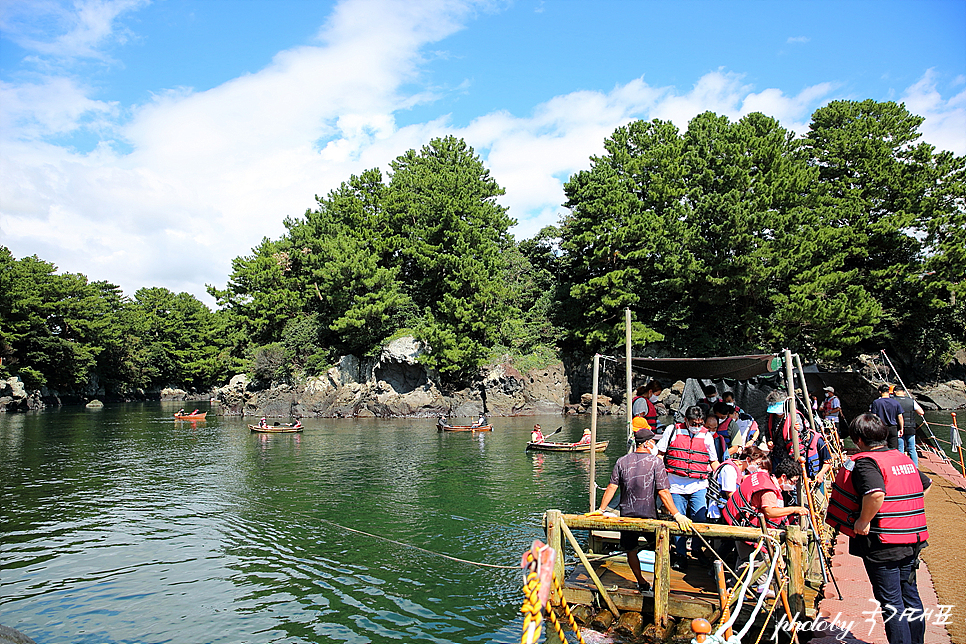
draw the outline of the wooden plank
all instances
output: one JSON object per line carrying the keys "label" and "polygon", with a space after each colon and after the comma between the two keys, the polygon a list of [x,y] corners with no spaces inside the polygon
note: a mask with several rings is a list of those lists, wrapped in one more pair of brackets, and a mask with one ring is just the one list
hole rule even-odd
{"label": "wooden plank", "polygon": [[571,532],[565,523],[561,523],[561,529],[575,551],[594,583],[615,619],[619,616],[620,612],[614,603],[605,587],[602,583]]}
{"label": "wooden plank", "polygon": [[[667,610],[668,614],[675,617],[687,619],[703,618],[713,622],[719,617],[720,611],[716,600],[690,597],[685,595],[671,594],[668,599]],[[620,589],[609,593],[619,611],[652,612],[653,608],[653,600],[649,597],[642,598],[641,594],[635,591]],[[568,584],[564,589],[564,597],[570,605],[592,605],[595,599],[596,589],[590,584],[579,587]]]}
{"label": "wooden plank", "polygon": [[548,510],[544,516],[544,525],[547,544],[556,551],[556,555],[553,574],[556,579],[563,581],[565,577],[564,557],[562,541],[562,534],[563,516],[560,510]]}
{"label": "wooden plank", "polygon": [[791,525],[786,528],[786,561],[789,578],[788,598],[791,611],[793,615],[797,615],[799,620],[804,619],[806,603],[805,598],[805,567],[804,556],[806,537],[799,526]]}
{"label": "wooden plank", "polygon": [[[634,530],[642,532],[655,532],[662,528],[667,528],[672,536],[691,535],[690,531],[681,530],[677,523],[673,520],[645,519],[640,518],[597,516],[590,517],[583,515],[563,514],[563,519],[571,529],[618,530]],[[724,524],[714,524],[694,523],[694,529],[706,538],[723,538],[738,539],[748,541],[758,541],[761,537],[762,531],[756,528],[737,527]],[[769,533],[780,539],[784,530],[769,529]]]}
{"label": "wooden plank", "polygon": [[661,527],[656,532],[654,575],[654,583],[653,587],[654,595],[653,603],[655,624],[663,628],[667,626],[669,610],[670,578],[671,567],[670,554],[670,533],[668,527]]}

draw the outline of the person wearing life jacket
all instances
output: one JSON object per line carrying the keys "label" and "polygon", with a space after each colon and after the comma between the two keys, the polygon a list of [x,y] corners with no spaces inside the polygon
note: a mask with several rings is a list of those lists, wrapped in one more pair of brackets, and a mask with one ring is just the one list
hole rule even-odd
{"label": "person wearing life jacket", "polygon": [[723,453],[721,449],[717,449],[718,459],[719,461],[732,456],[740,451],[741,447],[733,445],[733,436],[732,429],[735,425],[734,421],[738,419],[738,414],[733,406],[728,404],[723,401],[717,401],[712,408],[712,414],[717,418],[716,445],[719,435],[723,440],[727,454]]}
{"label": "person wearing life jacket", "polygon": [[[801,455],[805,457],[806,472],[809,478],[817,485],[823,485],[826,476],[831,469],[832,465],[831,453],[823,437],[806,426],[802,426],[799,430],[799,443]],[[790,441],[787,445],[787,455],[793,458],[794,445]]]}
{"label": "person wearing life jacket", "polygon": [[659,381],[652,379],[647,384],[637,388],[635,397],[632,402],[632,415],[635,417],[644,417],[652,431],[656,431],[657,426],[658,410],[656,406],[663,391],[663,386]]}
{"label": "person wearing life jacket", "polygon": [[[773,467],[788,451],[788,444],[792,441],[791,434],[792,428],[787,415],[786,401],[787,397],[785,393],[779,390],[774,390],[766,396],[767,410],[767,416],[765,426],[765,439],[767,447],[772,453]],[[796,426],[807,428],[808,424],[803,413],[796,407]]]}
{"label": "person wearing life jacket", "polygon": [[850,436],[860,451],[840,468],[834,482],[825,522],[849,537],[849,553],[862,558],[876,599],[879,603],[883,614],[893,616],[883,622],[889,644],[906,643],[920,644],[924,641],[925,621],[915,576],[921,549],[927,546],[928,534],[923,498],[931,486],[931,481],[920,472],[908,457],[887,445],[889,430],[880,417],[866,412],[855,419],[850,428]]}
{"label": "person wearing life jacket", "polygon": [[[800,476],[799,464],[785,458],[770,472],[763,470],[753,472],[744,477],[739,484],[737,490],[731,495],[722,512],[725,523],[732,526],[753,527],[760,527],[759,513],[764,516],[767,527],[779,529],[786,524],[790,516],[808,514],[808,510],[800,506],[785,506],[782,493],[794,490],[798,483]],[[754,548],[751,542],[737,541],[738,565],[746,564]],[[759,593],[767,590],[759,585]]]}
{"label": "person wearing life jacket", "polygon": [[539,424],[535,424],[531,433],[531,443],[543,443],[545,439],[544,435],[542,433],[542,429]]}
{"label": "person wearing life jacket", "polygon": [[721,522],[723,509],[731,495],[736,491],[738,484],[744,475],[743,471],[745,466],[744,460],[729,458],[722,460],[717,468],[710,474],[709,478],[707,496],[707,519],[711,522]]}
{"label": "person wearing life jacket", "polygon": [[751,446],[756,446],[760,439],[760,433],[758,424],[754,417],[743,411],[739,411],[736,418],[732,420],[730,429],[732,434],[732,447],[737,447],[739,451]]}
{"label": "person wearing life jacket", "polygon": [[704,409],[704,414],[707,415],[711,410],[716,402],[720,401],[718,394],[717,388],[712,384],[703,387],[704,397],[698,400],[696,404]]}
{"label": "person wearing life jacket", "polygon": [[[679,512],[692,520],[703,522],[706,518],[708,477],[718,466],[712,434],[704,426],[704,414],[702,408],[696,405],[688,408],[685,413],[685,426],[666,429],[657,446],[659,454],[663,455],[669,478],[671,495]],[[675,554],[672,558],[672,568],[683,571],[687,564],[687,535],[674,537]]]}
{"label": "person wearing life jacket", "polygon": [[591,443],[591,432],[590,428],[585,428],[582,436],[580,440],[575,445],[587,445]]}

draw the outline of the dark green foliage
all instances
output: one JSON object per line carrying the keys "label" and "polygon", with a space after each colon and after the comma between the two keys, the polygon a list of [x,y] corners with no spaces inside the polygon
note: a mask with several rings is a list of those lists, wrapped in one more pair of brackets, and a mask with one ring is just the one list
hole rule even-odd
{"label": "dark green foliage", "polygon": [[816,111],[807,134],[799,138],[765,115],[752,113],[736,121],[711,113],[697,115],[683,132],[667,121],[637,121],[616,129],[604,143],[605,152],[565,183],[567,217],[519,244],[507,233],[514,221],[496,200],[504,193],[472,148],[459,138],[445,136],[395,158],[387,178],[376,168],[350,177],[300,217],[285,219],[286,233],[279,240],[264,239],[249,255],[236,258],[225,290],[208,287],[220,309],[214,313],[190,295],[149,287],[126,299],[116,286],[65,272],[33,256],[18,260],[0,246],[0,374],[19,374],[29,386],[75,390],[96,382],[117,393],[172,385],[202,390],[246,369],[262,384],[323,373],[343,355],[373,355],[387,340],[411,332],[431,349],[424,359],[449,384],[466,384],[486,361],[508,360],[522,370],[556,360],[560,352],[612,351],[624,343],[624,308],[632,308],[634,349],[657,342],[669,354],[700,356],[793,349],[805,358],[847,363],[858,354],[886,348],[901,358],[900,368],[920,378],[934,377],[966,342],[966,159],[919,142],[921,119],[895,103],[836,101]]}
{"label": "dark green foliage", "polygon": [[267,386],[275,382],[284,380],[290,375],[289,371],[290,357],[284,346],[278,342],[256,348],[252,357],[252,378],[256,383]]}
{"label": "dark green foliage", "polygon": [[[762,114],[751,114],[734,123],[710,112],[696,117],[683,134],[667,122],[635,122],[619,129],[605,142],[606,156],[591,158],[591,170],[576,173],[565,186],[570,212],[560,227],[565,297],[556,317],[576,347],[597,350],[613,348],[622,341],[622,311],[629,306],[635,311],[635,343],[663,340],[668,350],[684,355],[720,355],[791,348],[809,358],[846,361],[860,352],[922,336],[944,318],[943,309],[961,292],[963,248],[963,160],[916,142],[920,120],[895,103],[837,102],[817,111],[809,134],[801,141]],[[946,332],[948,338],[964,338],[961,326]]]}

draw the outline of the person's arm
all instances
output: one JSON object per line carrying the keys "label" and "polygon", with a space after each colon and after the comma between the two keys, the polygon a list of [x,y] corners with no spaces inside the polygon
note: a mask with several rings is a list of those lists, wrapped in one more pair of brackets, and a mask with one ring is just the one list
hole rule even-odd
{"label": "person's arm", "polygon": [[679,512],[673,501],[673,498],[668,488],[658,490],[658,495],[662,502],[667,513],[673,516]]}
{"label": "person's arm", "polygon": [[808,510],[803,507],[795,506],[780,506],[777,495],[771,491],[767,491],[762,494],[761,501],[761,511],[764,516],[769,519],[779,519],[791,515],[803,515],[808,513]]}
{"label": "person's arm", "polygon": [[916,412],[922,416],[924,416],[924,409],[915,401],[913,401],[914,405],[914,408],[915,412]]}
{"label": "person's arm", "polygon": [[823,463],[821,468],[817,474],[814,480],[815,484],[819,484],[823,482],[826,476],[832,467],[832,461],[827,461]]}
{"label": "person's arm", "polygon": [[808,511],[806,508],[798,506],[777,507],[773,506],[762,508],[762,514],[769,519],[777,519],[792,515],[807,515]]}
{"label": "person's arm", "polygon": [[885,497],[885,493],[881,491],[876,491],[865,495],[862,499],[861,509],[860,514],[853,527],[855,533],[861,535],[868,535],[870,527],[871,521],[882,505]]}
{"label": "person's arm", "polygon": [[609,503],[613,498],[619,486],[615,484],[609,484],[604,490],[599,508],[599,512],[604,512],[608,506]]}
{"label": "person's arm", "polygon": [[918,471],[923,489],[923,495],[924,497],[928,494],[932,487],[932,480],[927,477],[920,471]]}

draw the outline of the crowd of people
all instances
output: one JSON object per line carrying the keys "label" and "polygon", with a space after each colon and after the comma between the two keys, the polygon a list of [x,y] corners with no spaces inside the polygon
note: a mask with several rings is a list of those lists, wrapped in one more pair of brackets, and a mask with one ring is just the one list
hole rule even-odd
{"label": "crowd of people", "polygon": [[[923,621],[914,619],[923,609],[915,582],[915,568],[927,538],[923,498],[931,482],[919,472],[915,448],[915,415],[923,410],[902,388],[884,385],[868,411],[854,420],[847,430],[858,450],[838,471],[830,490],[826,490],[834,461],[825,436],[837,435],[842,416],[841,403],[833,387],[824,387],[824,400],[812,399],[812,414],[830,433],[812,427],[798,405],[792,419],[787,393],[775,390],[766,397],[767,413],[760,422],[736,405],[732,392],[719,393],[712,384],[704,388],[704,397],[685,409],[683,421],[660,426],[658,405],[663,388],[655,379],[638,389],[632,402],[634,450],[617,460],[598,510],[589,514],[603,514],[619,491],[618,509],[622,517],[657,518],[660,509],[672,516],[681,529],[673,540],[671,567],[681,572],[694,565],[710,569],[712,556],[732,558],[737,566],[748,565],[754,544],[732,540],[718,541],[710,551],[691,535],[693,522],[759,527],[779,528],[809,512],[806,501],[798,498],[799,490],[830,496],[827,523],[850,537],[850,552],[863,559],[877,601],[885,608],[895,607],[901,617],[885,623],[889,642],[923,642]],[[650,588],[640,569],[638,552],[647,534],[623,529],[619,543],[642,592]],[[796,439],[802,460],[794,458]],[[772,593],[771,589],[760,586],[758,592]]]}

